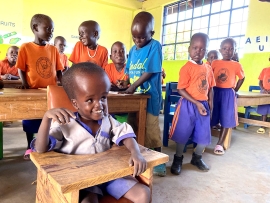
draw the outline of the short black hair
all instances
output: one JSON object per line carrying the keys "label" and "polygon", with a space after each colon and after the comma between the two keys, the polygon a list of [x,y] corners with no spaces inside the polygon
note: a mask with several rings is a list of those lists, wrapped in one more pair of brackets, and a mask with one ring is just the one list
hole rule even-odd
{"label": "short black hair", "polygon": [[85,62],[81,63],[74,64],[63,74],[62,81],[62,85],[67,94],[70,100],[71,99],[75,99],[76,97],[76,92],[75,94],[76,89],[76,85],[75,83],[74,76],[79,74],[82,75],[86,76],[87,75],[104,76],[104,75],[108,77],[105,71],[99,66],[93,63],[89,62]]}
{"label": "short black hair", "polygon": [[139,12],[134,18],[132,24],[132,26],[136,24],[141,24],[148,27],[152,32],[154,28],[154,18],[152,14],[148,12],[144,11],[141,12]]}
{"label": "short black hair", "polygon": [[218,51],[216,50],[212,50],[208,52],[207,55],[207,59],[211,53],[216,53],[217,57],[218,55]]}
{"label": "short black hair", "polygon": [[34,24],[38,24],[42,22],[44,19],[48,19],[52,21],[52,19],[48,16],[44,14],[35,14],[32,18],[30,22],[31,31],[32,29],[33,31],[33,26]]}
{"label": "short black hair", "polygon": [[221,43],[220,47],[222,47],[223,44],[228,42],[232,44],[234,47],[235,49],[237,45],[237,44],[235,40],[234,39],[229,37],[229,38],[224,39]]}
{"label": "short black hair", "polygon": [[209,43],[210,40],[208,35],[204,33],[199,33],[201,32],[193,34],[190,40],[190,45],[192,41],[196,38],[204,38],[206,43]]}
{"label": "short black hair", "polygon": [[66,39],[65,38],[61,36],[57,36],[56,38],[55,36],[54,42],[54,46],[58,40],[66,41]]}
{"label": "short black hair", "polygon": [[124,46],[125,49],[125,46],[122,42],[118,41],[117,41],[113,43],[111,47],[111,51],[112,49],[112,48],[115,44],[119,44],[123,46]]}

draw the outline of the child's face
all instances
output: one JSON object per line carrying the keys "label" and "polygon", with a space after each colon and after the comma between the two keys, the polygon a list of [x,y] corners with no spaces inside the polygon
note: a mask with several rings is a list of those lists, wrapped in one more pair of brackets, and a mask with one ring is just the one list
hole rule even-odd
{"label": "child's face", "polygon": [[211,64],[213,60],[219,59],[218,58],[218,56],[216,52],[212,52],[208,54],[208,56],[207,61]]}
{"label": "child's face", "polygon": [[83,122],[87,123],[90,121],[96,121],[102,119],[107,112],[107,98],[109,90],[111,85],[109,80],[107,76],[105,75],[102,76],[98,75],[85,75],[79,74],[75,76],[76,88],[75,86],[74,91],[76,91],[76,99],[73,99],[72,102],[74,106],[78,111],[80,115]]}
{"label": "child's face", "polygon": [[219,50],[223,58],[223,60],[231,60],[235,52],[235,50],[234,43],[228,41],[224,43],[223,43],[220,48]]}
{"label": "child's face", "polygon": [[66,40],[64,40],[60,39],[56,41],[55,46],[58,50],[60,54],[61,53],[65,53],[64,52],[66,45]]}
{"label": "child's face", "polygon": [[188,49],[189,54],[190,58],[198,64],[201,64],[202,62],[202,60],[205,56],[206,51],[207,47],[207,40],[203,39],[203,37],[197,37],[192,40]]}
{"label": "child's face", "polygon": [[34,30],[35,34],[39,41],[45,41],[47,42],[51,40],[53,36],[54,28],[54,24],[49,18],[45,18],[42,22],[36,25],[35,26]]}
{"label": "child's face", "polygon": [[15,65],[17,60],[18,54],[18,50],[20,50],[16,47],[10,47],[8,50],[7,55],[6,55],[8,60],[10,64],[14,64]]}
{"label": "child's face", "polygon": [[82,24],[79,28],[79,38],[81,42],[82,42],[84,46],[95,46],[97,45],[97,41],[99,38],[98,32],[93,29],[95,28],[87,26],[83,25]]}
{"label": "child's face", "polygon": [[117,43],[113,45],[111,49],[111,53],[110,58],[113,62],[115,64],[124,64],[126,61],[126,54],[124,45],[120,43]]}
{"label": "child's face", "polygon": [[154,33],[155,32],[148,29],[150,28],[147,28],[147,25],[143,25],[138,23],[133,25],[131,30],[133,41],[137,47],[137,48],[141,48],[143,47],[151,40]]}

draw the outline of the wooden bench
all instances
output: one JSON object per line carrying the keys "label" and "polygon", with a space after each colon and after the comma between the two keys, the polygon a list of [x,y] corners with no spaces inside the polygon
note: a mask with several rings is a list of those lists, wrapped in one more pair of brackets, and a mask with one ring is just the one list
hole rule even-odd
{"label": "wooden bench", "polygon": [[[36,199],[36,203],[77,203],[79,198],[79,190],[132,174],[133,172],[133,166],[129,166],[128,161],[130,157],[130,153],[124,145],[120,147],[116,146],[105,152],[92,155],[70,155],[53,152],[54,151],[40,154],[35,152],[31,153],[30,158],[37,168],[37,180]],[[148,169],[137,178],[142,182],[150,187],[152,194],[152,185],[153,167],[163,163],[168,162],[169,158],[168,155],[154,151],[139,145],[142,154],[146,160]],[[117,201],[112,197],[107,195],[100,202],[112,203],[116,202],[120,203],[131,202],[123,197]]]}

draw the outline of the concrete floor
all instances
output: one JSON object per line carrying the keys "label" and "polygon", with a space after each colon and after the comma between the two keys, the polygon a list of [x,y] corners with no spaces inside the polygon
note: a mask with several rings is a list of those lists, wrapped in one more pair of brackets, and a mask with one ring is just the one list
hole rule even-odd
{"label": "concrete floor", "polygon": [[[182,175],[177,176],[170,174],[170,167],[175,149],[175,144],[169,141],[169,147],[164,147],[162,151],[170,156],[170,160],[167,164],[167,177],[154,177],[153,194],[153,203],[217,203],[233,202],[240,203],[263,203],[270,202],[270,138],[268,133],[263,135],[256,133],[257,127],[250,127],[247,131],[240,125],[233,133],[231,147],[223,156],[218,156],[213,154],[213,150],[218,138],[212,136],[212,144],[206,148],[203,159],[211,168],[209,172],[202,172],[190,164],[192,150],[190,147],[184,156]],[[4,159],[0,161],[0,203],[31,203],[35,202],[35,193],[36,185],[31,184],[36,178],[36,167],[29,161],[24,161],[23,156],[26,145],[26,139],[20,122],[14,122],[12,126],[4,129]],[[160,117],[161,129],[163,128],[163,116]]]}

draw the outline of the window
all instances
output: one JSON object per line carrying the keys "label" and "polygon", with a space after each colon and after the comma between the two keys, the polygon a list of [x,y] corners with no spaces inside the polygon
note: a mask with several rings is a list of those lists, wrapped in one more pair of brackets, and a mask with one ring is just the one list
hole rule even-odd
{"label": "window", "polygon": [[243,54],[243,50],[245,41],[246,24],[247,24],[249,0],[181,0],[177,2],[164,7],[163,29],[162,42],[164,60],[184,60],[188,59],[188,48],[190,39],[192,35],[198,32],[202,32],[208,34],[210,39],[208,50],[215,50],[219,49],[222,40],[228,37],[234,38],[237,44],[237,51],[240,58]]}

